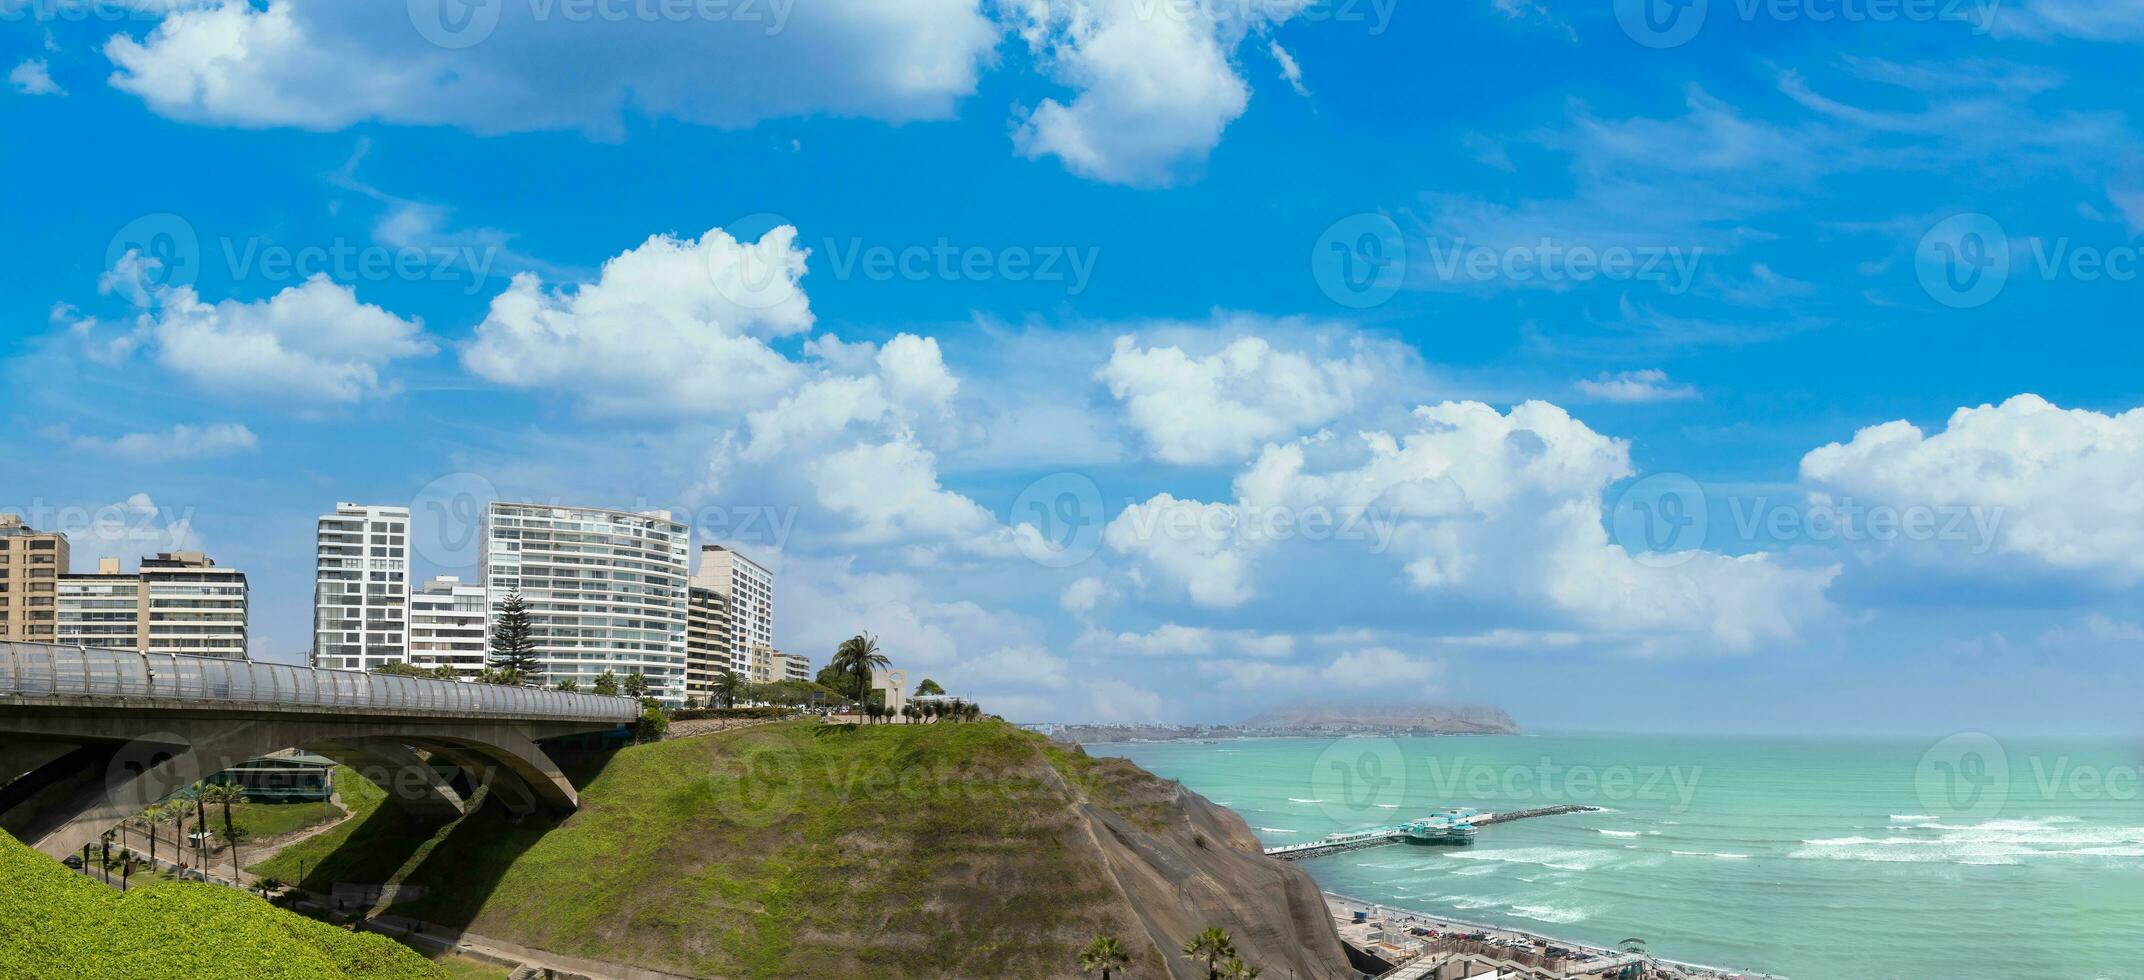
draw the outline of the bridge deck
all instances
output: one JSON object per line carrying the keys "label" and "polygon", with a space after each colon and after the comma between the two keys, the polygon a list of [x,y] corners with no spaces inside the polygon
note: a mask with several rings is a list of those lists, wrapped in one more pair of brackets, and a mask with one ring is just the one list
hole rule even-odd
{"label": "bridge deck", "polygon": [[251,712],[347,713],[412,717],[485,718],[506,721],[558,721],[626,724],[639,718],[641,705],[629,698],[310,668],[244,661],[29,643],[0,642],[0,707],[104,707],[202,709],[224,708]]}

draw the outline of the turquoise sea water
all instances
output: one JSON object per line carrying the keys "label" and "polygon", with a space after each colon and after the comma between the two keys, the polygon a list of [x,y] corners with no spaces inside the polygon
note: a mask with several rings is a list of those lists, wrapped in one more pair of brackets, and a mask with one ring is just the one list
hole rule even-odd
{"label": "turquoise sea water", "polygon": [[1123,756],[1237,811],[1269,846],[1315,840],[1329,833],[1391,823],[1458,805],[1494,811],[1572,802],[1605,806],[1605,812],[1544,817],[1482,828],[1471,848],[1388,846],[1302,862],[1328,891],[1608,946],[1635,935],[1662,957],[1816,980],[1880,978],[2144,978],[2144,742],[2007,740],[1963,734],[1942,740],[1886,740],[1575,736],[1227,740],[1219,743],[1093,744],[1090,754]]}

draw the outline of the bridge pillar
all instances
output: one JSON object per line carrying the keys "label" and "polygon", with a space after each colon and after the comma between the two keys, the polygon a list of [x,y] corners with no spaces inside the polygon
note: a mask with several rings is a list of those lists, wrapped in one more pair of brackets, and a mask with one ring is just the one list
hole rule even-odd
{"label": "bridge pillar", "polygon": [[307,749],[349,767],[386,792],[411,819],[421,822],[440,823],[457,818],[466,812],[466,801],[425,761],[398,740],[369,738],[329,740],[308,745]]}
{"label": "bridge pillar", "polygon": [[540,807],[567,814],[578,808],[577,792],[541,747],[521,731],[495,725],[467,737],[432,737],[422,746],[443,756],[471,774],[471,779],[489,788],[490,794],[517,817],[529,815]]}

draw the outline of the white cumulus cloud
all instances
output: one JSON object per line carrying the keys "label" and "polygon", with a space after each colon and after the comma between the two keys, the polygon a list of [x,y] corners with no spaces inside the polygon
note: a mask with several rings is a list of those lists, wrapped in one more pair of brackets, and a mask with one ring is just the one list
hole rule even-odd
{"label": "white cumulus cloud", "polygon": [[[1078,92],[1067,102],[1047,98],[1031,109],[1015,131],[1016,147],[1028,157],[1056,156],[1074,173],[1099,180],[1141,186],[1169,185],[1182,178],[1187,167],[1203,160],[1217,146],[1227,126],[1246,112],[1251,90],[1234,58],[1245,37],[1282,24],[1310,5],[1312,0],[1280,0],[1257,4],[1152,2],[1148,0],[1039,0],[1014,6],[1017,30],[1058,79]],[[1300,73],[1284,68],[1293,84]]]}
{"label": "white cumulus cloud", "polygon": [[[1833,443],[1808,453],[1801,462],[1802,481],[1814,492],[1836,501],[1889,506],[1902,515],[1916,507],[1934,514],[1925,543],[1954,561],[1993,556],[2007,573],[2036,570],[2084,574],[2121,588],[2144,579],[2144,440],[2144,408],[2111,415],[2088,410],[2059,408],[2037,395],[2020,394],[2000,404],[1957,409],[1942,431],[1930,434],[1903,420],[1860,429],[1848,443]],[[1944,515],[1962,513],[1970,519],[1955,524]]]}
{"label": "white cumulus cloud", "polygon": [[396,360],[428,356],[437,351],[418,320],[401,318],[377,306],[361,303],[351,288],[317,275],[261,301],[205,303],[192,287],[164,287],[149,283],[155,264],[130,252],[104,280],[106,291],[123,293],[144,308],[128,325],[82,320],[68,324],[93,359],[116,364],[145,350],[158,364],[221,397],[264,397],[305,404],[348,404],[393,393],[396,387],[384,372]]}
{"label": "white cumulus cloud", "polygon": [[716,126],[743,126],[771,118],[821,114],[901,121],[949,117],[957,100],[971,92],[1002,31],[984,13],[980,0],[905,0],[881,3],[641,4],[640,15],[606,16],[617,5],[483,4],[465,24],[442,18],[456,3],[382,4],[212,0],[171,11],[146,36],[117,35],[103,49],[116,68],[111,83],[168,117],[217,123],[331,129],[369,120],[459,126],[483,132],[572,129],[616,134],[628,115],[664,116]]}
{"label": "white cumulus cloud", "polygon": [[1204,464],[1244,458],[1268,442],[1290,438],[1353,410],[1357,395],[1377,379],[1360,354],[1343,359],[1317,359],[1304,354],[1277,350],[1261,337],[1241,337],[1207,356],[1194,355],[1177,346],[1142,348],[1134,337],[1124,336],[1116,340],[1109,362],[1096,373],[1124,407],[1128,423],[1143,436],[1158,459],[1177,464]]}

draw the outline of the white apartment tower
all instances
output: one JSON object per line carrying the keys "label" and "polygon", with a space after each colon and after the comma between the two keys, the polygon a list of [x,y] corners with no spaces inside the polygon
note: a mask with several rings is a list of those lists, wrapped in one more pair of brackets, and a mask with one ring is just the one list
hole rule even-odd
{"label": "white apartment tower", "polygon": [[487,507],[483,532],[483,568],[492,616],[517,589],[529,607],[542,679],[546,686],[572,678],[585,691],[604,670],[622,677],[635,670],[645,675],[656,697],[676,705],[686,697],[686,643],[690,529],[664,512],[636,513],[591,508],[496,502]]}
{"label": "white apartment tower", "polygon": [[764,567],[739,553],[720,545],[702,546],[700,568],[693,578],[693,585],[710,590],[725,599],[731,634],[731,668],[744,678],[752,675],[751,653],[757,648],[773,649],[773,574]]}
{"label": "white apartment tower", "polygon": [[141,599],[144,605],[145,627],[141,641],[144,652],[239,659],[248,658],[248,580],[242,571],[220,567],[200,552],[173,552],[144,557],[140,563]]}
{"label": "white apartment tower", "polygon": [[367,670],[408,660],[408,550],[409,508],[338,503],[333,513],[320,516],[317,523],[313,663],[318,668]]}
{"label": "white apartment tower", "polygon": [[476,677],[487,665],[488,653],[487,620],[487,591],[483,585],[464,584],[456,577],[438,577],[411,591],[409,599],[409,664],[428,669],[451,667],[464,679]]}
{"label": "white apartment tower", "polygon": [[168,552],[142,558],[138,574],[122,574],[117,558],[101,558],[98,573],[62,576],[58,591],[58,643],[150,653],[242,659],[248,658],[248,583],[244,572],[220,566],[200,552]]}

